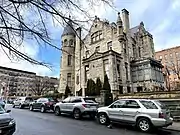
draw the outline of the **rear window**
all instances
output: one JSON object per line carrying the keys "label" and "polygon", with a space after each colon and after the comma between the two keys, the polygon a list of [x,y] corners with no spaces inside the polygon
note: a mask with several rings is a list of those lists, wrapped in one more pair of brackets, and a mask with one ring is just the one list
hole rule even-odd
{"label": "rear window", "polygon": [[95,99],[93,98],[84,98],[84,101],[87,103],[96,103]]}
{"label": "rear window", "polygon": [[47,99],[50,101],[48,102],[55,102],[55,100],[51,98]]}
{"label": "rear window", "polygon": [[28,97],[24,100],[29,101],[33,101],[33,99]]}
{"label": "rear window", "polygon": [[162,109],[166,109],[167,108],[165,104],[159,101],[155,101],[156,104]]}
{"label": "rear window", "polygon": [[151,101],[140,100],[140,103],[147,109],[158,109],[156,105]]}

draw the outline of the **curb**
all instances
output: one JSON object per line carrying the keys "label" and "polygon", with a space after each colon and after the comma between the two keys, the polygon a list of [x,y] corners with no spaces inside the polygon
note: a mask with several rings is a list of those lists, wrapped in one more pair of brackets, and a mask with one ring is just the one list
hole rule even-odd
{"label": "curb", "polygon": [[167,130],[171,131],[180,132],[180,129],[176,129],[168,128],[162,128],[163,130]]}

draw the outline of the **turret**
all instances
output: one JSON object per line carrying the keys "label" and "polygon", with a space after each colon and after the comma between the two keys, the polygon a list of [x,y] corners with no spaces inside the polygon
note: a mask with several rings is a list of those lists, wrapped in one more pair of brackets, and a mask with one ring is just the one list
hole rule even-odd
{"label": "turret", "polygon": [[62,46],[62,55],[61,59],[60,74],[60,79],[59,92],[64,94],[66,86],[68,85],[72,93],[74,94],[74,81],[75,75],[74,71],[75,65],[75,49],[76,33],[73,27],[72,21],[70,19],[67,24],[63,31],[62,36],[61,34]]}
{"label": "turret", "polygon": [[120,16],[120,12],[118,12],[117,25],[117,35],[120,42],[124,41],[123,27],[123,23]]}
{"label": "turret", "polygon": [[123,35],[123,23],[120,16],[120,12],[118,12],[117,25],[117,31],[118,35]]}

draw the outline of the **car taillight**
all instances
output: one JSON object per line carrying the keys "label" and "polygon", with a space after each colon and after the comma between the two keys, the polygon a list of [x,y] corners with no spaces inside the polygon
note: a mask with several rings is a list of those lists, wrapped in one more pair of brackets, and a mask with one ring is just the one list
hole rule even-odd
{"label": "car taillight", "polygon": [[46,105],[51,105],[51,102],[47,102]]}
{"label": "car taillight", "polygon": [[159,114],[159,118],[165,118],[164,114],[161,112]]}
{"label": "car taillight", "polygon": [[81,105],[85,108],[90,108],[90,105],[84,104]]}

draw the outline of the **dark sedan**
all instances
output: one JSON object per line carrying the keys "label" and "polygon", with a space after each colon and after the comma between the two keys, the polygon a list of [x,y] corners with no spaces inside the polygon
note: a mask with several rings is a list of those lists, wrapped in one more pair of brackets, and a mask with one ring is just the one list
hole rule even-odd
{"label": "dark sedan", "polygon": [[56,102],[51,98],[39,98],[38,100],[31,103],[30,104],[29,108],[31,112],[32,111],[35,109],[38,109],[39,110],[43,113],[47,111],[48,110],[53,110],[54,112],[54,106]]}
{"label": "dark sedan", "polygon": [[9,115],[10,110],[5,111],[0,105],[0,135],[11,135],[15,132],[16,128],[16,124],[14,119],[12,118],[10,114]]}

